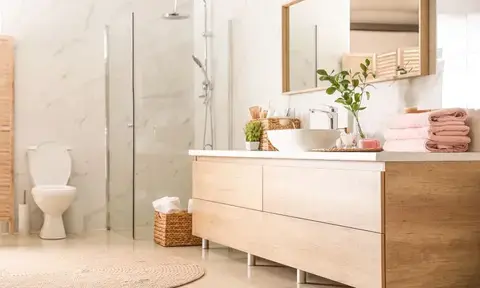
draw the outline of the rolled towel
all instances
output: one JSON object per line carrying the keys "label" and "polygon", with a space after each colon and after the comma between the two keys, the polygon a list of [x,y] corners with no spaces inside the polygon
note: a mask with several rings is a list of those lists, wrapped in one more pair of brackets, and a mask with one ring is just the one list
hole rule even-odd
{"label": "rolled towel", "polygon": [[383,147],[384,151],[393,152],[441,152],[445,153],[464,152],[468,151],[468,143],[455,143],[439,142],[426,139],[410,139],[406,140],[390,140],[386,141]]}
{"label": "rolled towel", "polygon": [[396,116],[391,122],[388,126],[388,128],[396,129],[413,128],[419,128],[432,126],[455,125],[465,125],[467,118],[467,114],[465,109],[457,108],[452,109],[445,109],[437,110],[425,113],[415,113],[401,114]]}

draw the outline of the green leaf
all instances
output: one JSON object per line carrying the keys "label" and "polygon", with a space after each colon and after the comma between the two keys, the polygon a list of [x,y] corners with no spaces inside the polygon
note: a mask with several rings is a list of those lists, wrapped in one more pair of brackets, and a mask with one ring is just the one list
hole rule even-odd
{"label": "green leaf", "polygon": [[368,90],[367,92],[366,90],[367,100],[370,100],[371,94]]}
{"label": "green leaf", "polygon": [[359,80],[358,79],[354,79],[353,81],[352,79],[352,84],[354,88],[358,87],[359,85]]}
{"label": "green leaf", "polygon": [[341,75],[345,77],[349,75],[348,71],[343,71],[339,73]]}
{"label": "green leaf", "polygon": [[360,74],[360,72],[356,72],[352,77],[352,79],[358,77]]}
{"label": "green leaf", "polygon": [[335,102],[343,105],[346,105],[346,103],[344,99],[343,98],[339,98],[335,100]]}
{"label": "green leaf", "polygon": [[335,87],[329,87],[326,91],[327,94],[330,95],[334,94],[337,90]]}
{"label": "green leaf", "polygon": [[353,103],[353,99],[350,97],[349,96],[347,100],[346,98],[346,102],[349,106],[350,105]]}
{"label": "green leaf", "polygon": [[367,68],[365,64],[361,63],[360,66],[360,67],[364,73],[364,75],[365,75],[368,69]]}
{"label": "green leaf", "polygon": [[361,100],[361,93],[356,93],[355,96],[355,102],[360,102]]}
{"label": "green leaf", "polygon": [[319,69],[318,71],[317,69],[317,74],[321,76],[328,76],[328,75],[327,71],[323,69]]}
{"label": "green leaf", "polygon": [[352,103],[352,104],[351,106],[353,111],[358,111],[360,107],[360,103],[356,102],[357,103]]}
{"label": "green leaf", "polygon": [[370,66],[371,62],[368,58],[367,60],[366,58],[365,63],[367,67]]}
{"label": "green leaf", "polygon": [[350,98],[350,94],[348,92],[344,92],[346,93],[343,93],[342,97],[344,97],[342,98],[346,100]]}
{"label": "green leaf", "polygon": [[368,107],[361,107],[357,110],[361,111],[366,109]]}
{"label": "green leaf", "polygon": [[341,83],[342,85],[348,87],[350,85],[350,81],[348,80],[342,80]]}
{"label": "green leaf", "polygon": [[335,82],[338,82],[336,83],[340,82],[340,79],[341,75],[340,74],[336,74],[334,77]]}
{"label": "green leaf", "polygon": [[352,108],[346,105],[344,105],[344,108],[353,113],[352,109],[350,109]]}
{"label": "green leaf", "polygon": [[329,81],[329,77],[327,76],[321,76],[318,78],[322,81]]}

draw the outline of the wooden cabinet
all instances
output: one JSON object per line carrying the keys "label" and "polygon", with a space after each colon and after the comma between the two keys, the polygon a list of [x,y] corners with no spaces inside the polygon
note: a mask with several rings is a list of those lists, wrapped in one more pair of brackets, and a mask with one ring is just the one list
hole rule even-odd
{"label": "wooden cabinet", "polygon": [[262,166],[256,165],[250,165],[226,163],[202,162],[195,162],[193,165],[193,197],[199,199],[253,209],[262,210]]}
{"label": "wooden cabinet", "polygon": [[480,262],[476,256],[480,241],[480,162],[372,162],[305,160],[294,160],[200,157],[194,161],[194,204],[193,233],[197,236],[261,257],[357,288],[463,288],[480,287],[478,269]]}
{"label": "wooden cabinet", "polygon": [[12,38],[4,36],[0,36],[0,221],[8,221],[10,233],[14,233],[14,207],[13,166],[13,134],[14,90],[14,43]]}
{"label": "wooden cabinet", "polygon": [[263,189],[264,211],[284,215],[371,231],[382,233],[382,172],[374,171],[364,171],[293,167],[265,166],[263,173]]}
{"label": "wooden cabinet", "polygon": [[194,201],[194,234],[203,238],[210,239],[215,242],[226,244],[230,247],[256,255],[264,258],[331,279],[359,287],[382,288],[382,234],[374,233],[290,217],[199,200]]}

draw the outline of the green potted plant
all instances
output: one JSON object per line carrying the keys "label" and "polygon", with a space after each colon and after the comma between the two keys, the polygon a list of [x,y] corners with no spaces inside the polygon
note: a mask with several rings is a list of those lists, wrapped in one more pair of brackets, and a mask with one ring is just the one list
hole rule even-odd
{"label": "green potted plant", "polygon": [[340,104],[351,113],[354,119],[358,134],[362,139],[366,138],[359,120],[359,112],[364,110],[367,108],[363,102],[364,98],[370,99],[371,95],[367,88],[375,87],[367,82],[370,78],[376,78],[376,76],[370,69],[371,60],[366,59],[365,62],[360,64],[361,72],[343,71],[336,73],[333,71],[330,73],[323,69],[318,70],[317,73],[321,81],[327,81],[330,83],[330,87],[326,91],[327,95],[332,95],[336,93],[341,95],[334,101]]}
{"label": "green potted plant", "polygon": [[258,151],[261,137],[262,133],[262,126],[261,122],[257,121],[252,121],[248,123],[247,123],[244,129],[245,134],[246,148],[247,150],[252,151]]}

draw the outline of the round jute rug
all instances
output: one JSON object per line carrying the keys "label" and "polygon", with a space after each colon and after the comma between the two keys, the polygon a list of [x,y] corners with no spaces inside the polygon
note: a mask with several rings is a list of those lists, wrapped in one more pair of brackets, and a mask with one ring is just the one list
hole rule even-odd
{"label": "round jute rug", "polygon": [[85,251],[81,250],[76,253],[61,250],[44,252],[32,251],[1,251],[0,256],[0,288],[115,288],[122,287],[127,288],[174,288],[190,283],[201,278],[205,272],[200,266],[187,262],[180,258],[168,256],[162,257],[154,253],[127,253],[116,251]]}

